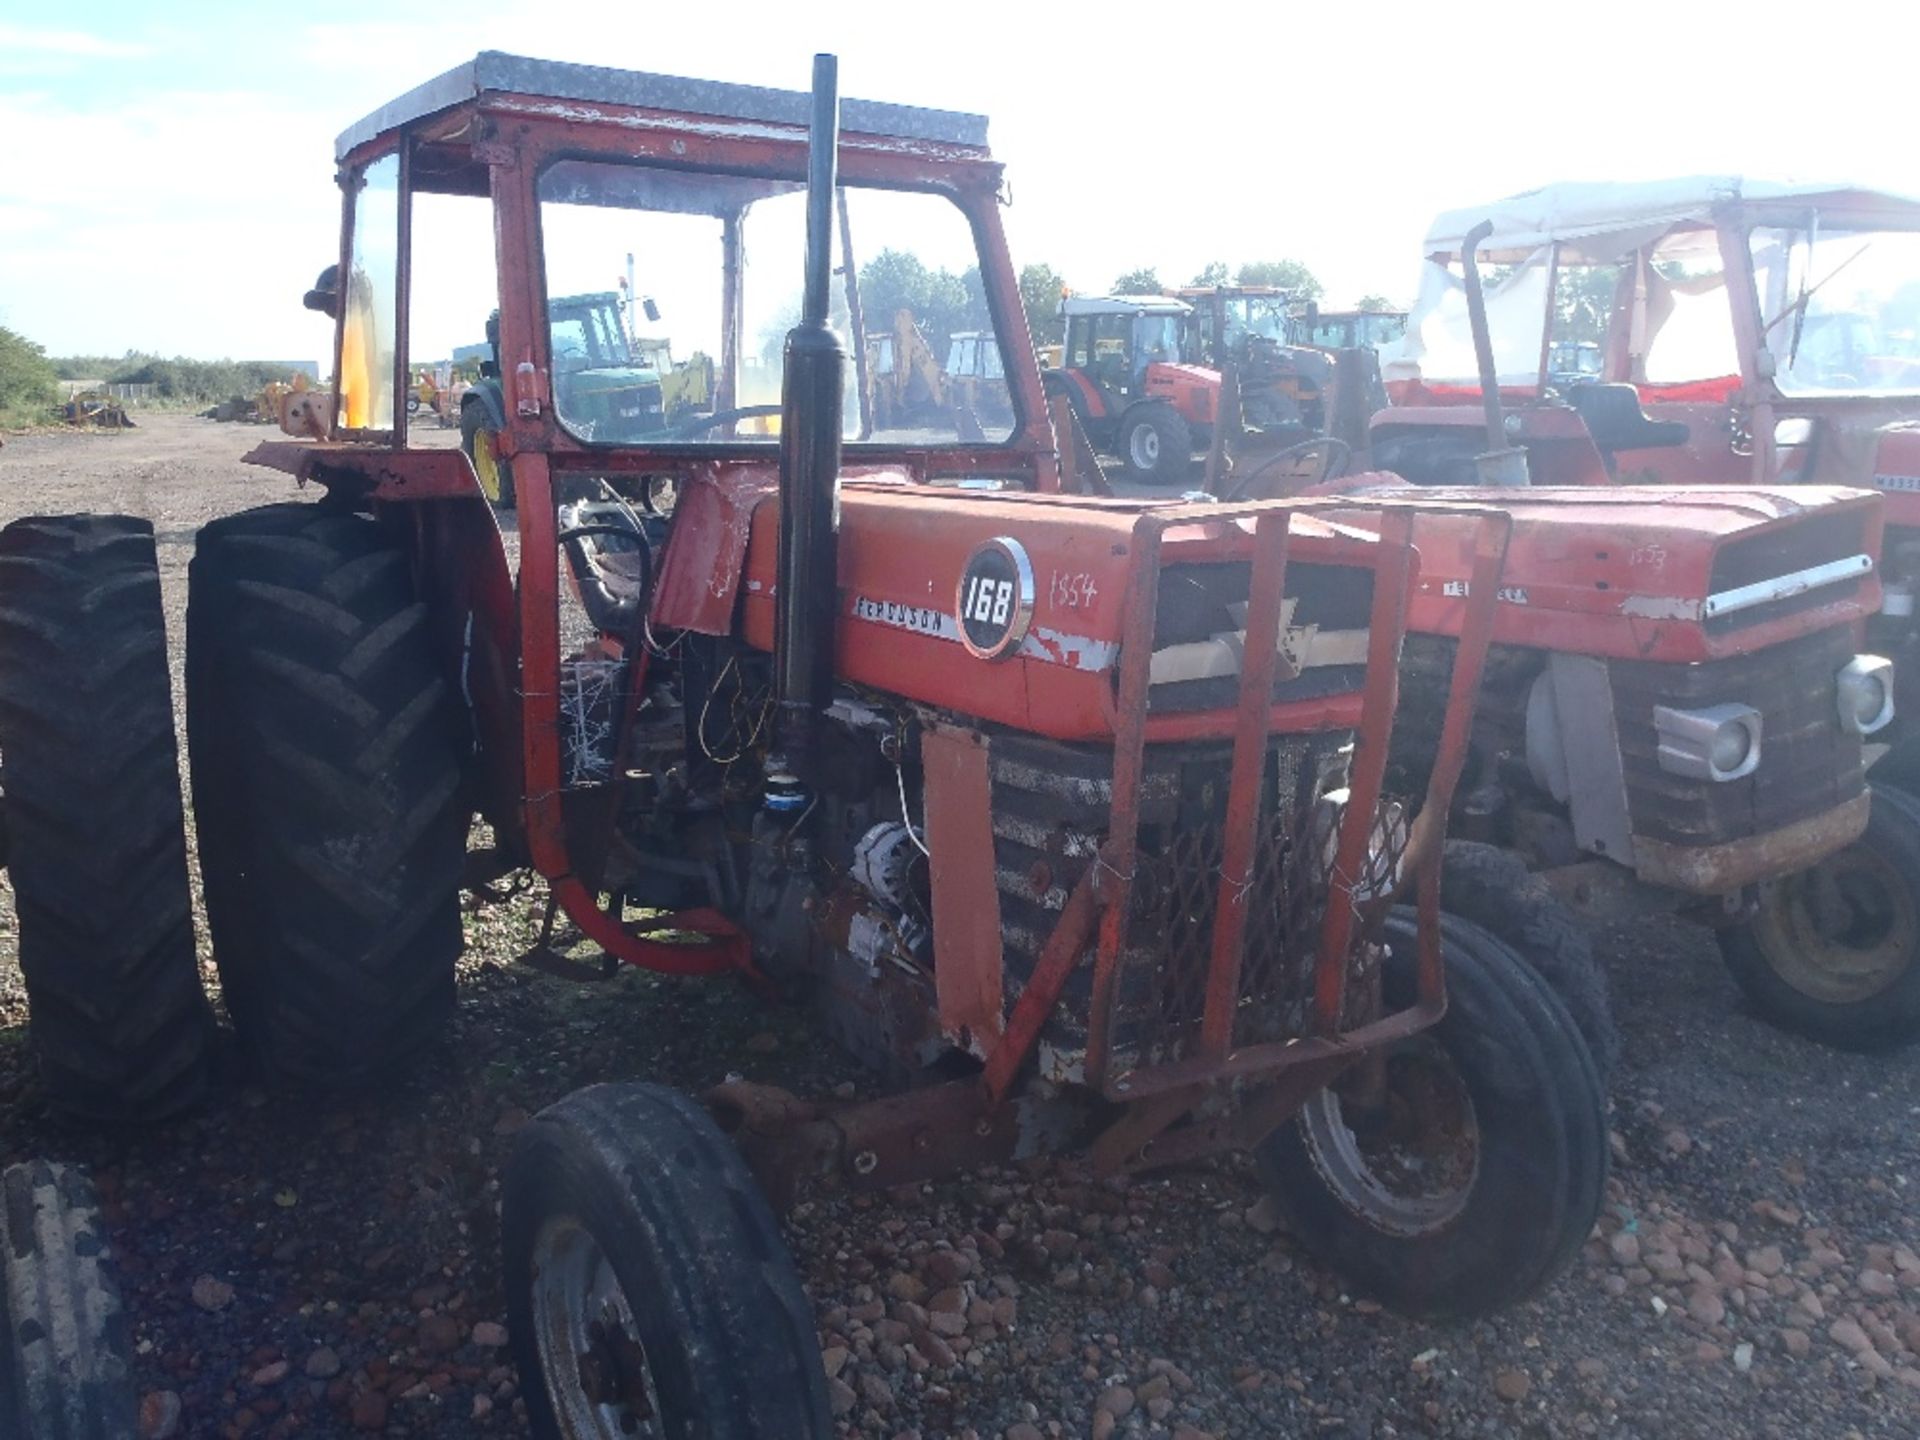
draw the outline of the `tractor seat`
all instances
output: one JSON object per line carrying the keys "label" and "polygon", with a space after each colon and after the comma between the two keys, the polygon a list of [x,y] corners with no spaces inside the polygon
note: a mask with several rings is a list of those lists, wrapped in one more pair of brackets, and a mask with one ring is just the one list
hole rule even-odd
{"label": "tractor seat", "polygon": [[1568,403],[1579,413],[1597,447],[1604,452],[1685,445],[1690,434],[1687,424],[1674,421],[1660,422],[1650,419],[1642,409],[1638,393],[1631,384],[1590,382],[1571,385],[1565,393]]}

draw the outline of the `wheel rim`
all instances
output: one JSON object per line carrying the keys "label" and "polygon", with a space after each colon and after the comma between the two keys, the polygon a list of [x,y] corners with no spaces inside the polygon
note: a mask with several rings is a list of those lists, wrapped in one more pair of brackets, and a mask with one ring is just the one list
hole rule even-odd
{"label": "wheel rim", "polygon": [[1129,443],[1130,458],[1135,468],[1143,470],[1152,470],[1157,466],[1160,454],[1160,438],[1155,427],[1146,422],[1133,427]]}
{"label": "wheel rim", "polygon": [[1480,1172],[1481,1143],[1472,1100],[1462,1077],[1442,1047],[1430,1037],[1420,1037],[1387,1056],[1384,1097],[1376,1106],[1348,1105],[1333,1087],[1320,1091],[1302,1110],[1299,1121],[1309,1157],[1331,1194],[1360,1220],[1386,1233],[1404,1236],[1425,1234],[1445,1226],[1465,1210]]}
{"label": "wheel rim", "polygon": [[532,1256],[532,1321],[544,1384],[560,1432],[572,1440],[628,1440],[665,1435],[656,1388],[631,1305],[606,1254],[592,1234],[573,1216],[556,1216],[541,1227]]}
{"label": "wheel rim", "polygon": [[1769,968],[1794,990],[1819,1002],[1855,1005],[1890,988],[1909,969],[1920,933],[1920,912],[1897,864],[1864,843],[1857,843],[1808,870],[1761,888],[1760,907],[1751,928]]}
{"label": "wheel rim", "polygon": [[497,503],[501,497],[499,466],[488,431],[481,429],[474,434],[472,459],[482,492],[489,501]]}

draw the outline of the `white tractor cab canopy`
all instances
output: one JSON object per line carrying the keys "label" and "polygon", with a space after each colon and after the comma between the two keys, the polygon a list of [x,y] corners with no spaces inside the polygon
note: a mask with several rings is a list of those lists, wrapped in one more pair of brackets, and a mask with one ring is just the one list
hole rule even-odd
{"label": "white tractor cab canopy", "polygon": [[1108,381],[1116,390],[1136,389],[1143,385],[1146,368],[1153,363],[1178,363],[1184,359],[1181,347],[1182,329],[1192,307],[1178,299],[1165,295],[1067,296],[1061,299],[1059,313],[1066,322],[1064,366],[1099,373],[1111,370]]}
{"label": "white tractor cab canopy", "polygon": [[[1601,450],[1682,446],[1695,453],[1687,469],[1728,478],[1713,449],[1739,456],[1738,474],[1778,475],[1771,438],[1779,417],[1843,412],[1863,420],[1910,412],[1920,400],[1920,200],[1845,184],[1762,181],[1735,177],[1694,177],[1647,183],[1563,183],[1438,216],[1425,240],[1420,292],[1403,340],[1382,350],[1383,376],[1396,405],[1443,404],[1479,394],[1461,264],[1465,235],[1484,221],[1494,227],[1479,249],[1495,372],[1508,400],[1547,396],[1574,383],[1631,386],[1609,400],[1640,403],[1665,425],[1623,424],[1620,446],[1596,434]],[[1572,373],[1555,361],[1585,343],[1598,350]]]}

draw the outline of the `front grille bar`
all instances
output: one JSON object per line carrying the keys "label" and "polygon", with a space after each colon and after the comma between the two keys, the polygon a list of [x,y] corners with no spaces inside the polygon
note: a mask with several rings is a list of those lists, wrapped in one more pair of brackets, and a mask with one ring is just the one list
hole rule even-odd
{"label": "front grille bar", "polygon": [[1709,595],[1703,603],[1703,618],[1717,618],[1796,596],[1825,586],[1863,577],[1873,572],[1874,562],[1870,555],[1863,553],[1827,562]]}
{"label": "front grille bar", "polygon": [[[1197,1054],[1114,1074],[1114,1021],[1122,956],[1127,944],[1149,723],[1147,714],[1162,539],[1169,526],[1196,523],[1192,513],[1150,512],[1137,519],[1132,550],[1137,562],[1123,617],[1109,836],[1094,869],[1100,911],[1087,1028],[1086,1081],[1115,1100],[1132,1100],[1233,1076],[1256,1076],[1394,1040],[1432,1023],[1445,1010],[1444,978],[1439,945],[1439,868],[1445,815],[1464,763],[1474,701],[1488,645],[1511,522],[1503,511],[1476,512],[1475,562],[1436,763],[1401,876],[1419,880],[1418,1000],[1412,1007],[1340,1032],[1356,928],[1370,934],[1394,897],[1369,894],[1365,916],[1355,898],[1377,817],[1397,697],[1399,660],[1417,557],[1410,538],[1422,505],[1344,500],[1257,503],[1206,513],[1207,522],[1252,520],[1253,556],[1243,668],[1235,720],[1219,894],[1211,939]],[[1379,542],[1371,551],[1374,586],[1366,670],[1357,718],[1358,734],[1314,968],[1314,1035],[1233,1047],[1245,942],[1246,903],[1254,873],[1265,768],[1276,719],[1272,696],[1292,514],[1317,512],[1335,520],[1376,524]],[[1323,724],[1356,724],[1348,710]]]}

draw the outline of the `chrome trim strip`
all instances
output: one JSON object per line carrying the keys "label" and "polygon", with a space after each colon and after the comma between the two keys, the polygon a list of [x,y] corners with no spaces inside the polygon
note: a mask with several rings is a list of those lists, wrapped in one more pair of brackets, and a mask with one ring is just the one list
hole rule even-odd
{"label": "chrome trim strip", "polygon": [[1703,616],[1710,618],[1729,614],[1800,594],[1810,590],[1870,574],[1874,567],[1872,556],[1864,553],[1710,595],[1704,601]]}

